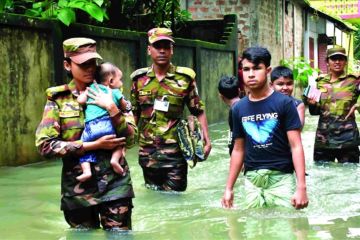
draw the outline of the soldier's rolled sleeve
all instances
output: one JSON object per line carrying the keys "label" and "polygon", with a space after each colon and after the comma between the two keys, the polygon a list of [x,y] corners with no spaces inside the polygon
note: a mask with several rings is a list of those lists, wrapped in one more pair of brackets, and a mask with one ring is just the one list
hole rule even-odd
{"label": "soldier's rolled sleeve", "polygon": [[140,111],[138,99],[138,94],[136,86],[136,84],[135,80],[132,84],[131,90],[130,101],[132,105],[132,111],[135,117],[139,118],[140,116]]}
{"label": "soldier's rolled sleeve", "polygon": [[43,116],[41,121],[36,131],[35,140],[35,144],[40,154],[46,157],[53,157],[55,156],[62,157],[67,155],[80,154],[82,153],[82,146],[83,144],[81,140],[69,141],[63,141],[59,140],[60,132],[59,109],[56,103],[50,100],[47,100],[44,110]]}
{"label": "soldier's rolled sleeve", "polygon": [[205,111],[205,105],[201,99],[199,95],[195,80],[193,79],[189,87],[189,93],[186,100],[186,103],[189,109],[190,113],[194,115],[194,116],[198,116],[199,115]]}
{"label": "soldier's rolled sleeve", "polygon": [[321,111],[320,112],[321,108],[319,103],[315,103],[317,104],[310,104],[308,105],[309,109],[310,115],[319,115]]}
{"label": "soldier's rolled sleeve", "polygon": [[360,111],[360,78],[357,78],[357,79],[356,83],[357,81],[356,96],[357,94],[356,109],[359,113]]}

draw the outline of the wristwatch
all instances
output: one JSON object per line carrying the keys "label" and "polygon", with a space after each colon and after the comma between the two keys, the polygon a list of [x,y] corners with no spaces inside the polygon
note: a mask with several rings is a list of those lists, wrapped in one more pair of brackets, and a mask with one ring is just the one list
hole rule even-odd
{"label": "wristwatch", "polygon": [[131,102],[126,100],[126,105],[125,110],[122,111],[126,112],[130,112],[132,110],[132,106]]}

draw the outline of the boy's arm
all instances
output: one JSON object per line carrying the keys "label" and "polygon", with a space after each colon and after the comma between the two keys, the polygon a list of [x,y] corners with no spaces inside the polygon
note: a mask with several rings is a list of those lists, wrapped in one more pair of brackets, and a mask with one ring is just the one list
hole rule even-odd
{"label": "boy's arm", "polygon": [[302,127],[304,126],[305,122],[305,107],[304,103],[300,103],[297,107],[297,111],[299,116]]}
{"label": "boy's arm", "polygon": [[204,111],[199,115],[197,117],[201,125],[203,131],[204,143],[205,141],[204,152],[205,158],[207,158],[210,153],[212,147],[211,144],[210,138],[209,136],[208,125],[205,111]]}
{"label": "boy's arm", "polygon": [[226,208],[231,208],[233,205],[233,199],[234,197],[233,188],[239,174],[242,168],[244,156],[244,139],[238,137],[235,141],[234,148],[231,155],[230,165],[228,178],[227,181],[225,191],[221,201],[222,206]]}
{"label": "boy's arm", "polygon": [[291,130],[287,131],[287,135],[291,149],[293,163],[295,171],[296,177],[297,182],[296,191],[294,195],[291,200],[291,204],[297,209],[301,209],[307,207],[308,203],[308,199],[306,190],[305,169],[305,160],[303,148],[301,140],[300,130]]}

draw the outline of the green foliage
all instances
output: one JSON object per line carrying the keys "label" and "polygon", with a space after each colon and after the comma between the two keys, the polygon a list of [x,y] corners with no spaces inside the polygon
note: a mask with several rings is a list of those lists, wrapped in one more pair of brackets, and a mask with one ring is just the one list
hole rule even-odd
{"label": "green foliage", "polygon": [[172,28],[172,23],[175,25],[186,21],[191,19],[191,15],[188,11],[180,9],[180,2],[177,0],[149,0],[144,2],[144,12],[148,12],[153,20],[153,25],[159,27],[165,27]]}
{"label": "green foliage", "polygon": [[[78,10],[86,12],[90,17],[102,23],[104,19],[108,19],[105,9],[101,8],[104,4],[104,0],[54,0],[34,1],[22,0],[24,1],[12,0],[5,0],[6,2],[0,11],[11,12],[18,13],[33,17],[40,17],[45,19],[49,19],[53,18],[59,20],[68,26],[72,23],[76,22],[76,14]],[[31,6],[28,4],[32,4]]]}
{"label": "green foliage", "polygon": [[308,84],[308,80],[310,76],[312,76],[315,72],[319,72],[319,69],[315,69],[311,67],[310,63],[306,62],[304,58],[302,57],[298,57],[300,58],[288,59],[283,59],[280,61],[280,65],[285,66],[291,69],[292,69],[293,73],[294,81],[299,83],[301,87],[305,88]]}
{"label": "green foliage", "polygon": [[21,14],[33,17],[40,17],[46,19],[57,19],[68,26],[75,22],[83,22],[98,25],[103,25],[118,28],[136,30],[147,30],[151,27],[157,26],[170,27],[175,31],[184,25],[185,21],[191,20],[191,15],[188,11],[180,9],[180,0],[33,0],[0,0],[0,12],[5,12]]}
{"label": "green foliage", "polygon": [[358,29],[354,34],[354,57],[356,60],[360,60],[360,26],[358,25],[357,24]]}

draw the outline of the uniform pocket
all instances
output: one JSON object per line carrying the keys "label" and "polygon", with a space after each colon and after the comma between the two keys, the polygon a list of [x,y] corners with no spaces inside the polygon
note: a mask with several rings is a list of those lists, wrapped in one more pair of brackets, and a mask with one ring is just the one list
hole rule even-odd
{"label": "uniform pocket", "polygon": [[139,95],[139,103],[141,110],[141,117],[144,118],[150,118],[153,110],[154,98],[154,97],[151,93],[151,91],[147,92],[144,92],[140,94]]}
{"label": "uniform pocket", "polygon": [[169,108],[167,112],[165,114],[166,117],[171,118],[181,118],[183,113],[183,107],[184,109],[183,102],[183,97],[179,96],[171,95],[167,95],[164,97],[169,103]]}
{"label": "uniform pocket", "polygon": [[59,112],[60,123],[61,125],[61,130],[62,138],[65,139],[72,139],[74,136],[79,134],[84,127],[84,121],[82,117],[81,116],[81,112],[80,105],[76,102],[72,102],[70,103],[66,103],[66,105],[63,105]]}

